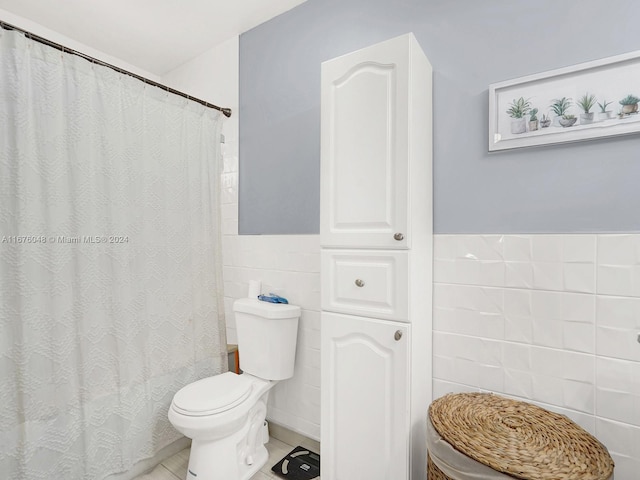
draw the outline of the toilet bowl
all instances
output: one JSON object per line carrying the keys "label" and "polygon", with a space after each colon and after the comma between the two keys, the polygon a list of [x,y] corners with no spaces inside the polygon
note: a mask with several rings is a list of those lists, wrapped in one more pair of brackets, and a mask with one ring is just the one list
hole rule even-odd
{"label": "toilet bowl", "polygon": [[262,428],[266,417],[266,409],[269,391],[277,382],[263,380],[247,374],[238,375],[230,372],[203,379],[186,386],[176,394],[169,410],[168,417],[174,428],[192,440],[187,479],[248,479],[263,466],[269,456],[263,444]]}
{"label": "toilet bowl", "polygon": [[168,413],[168,418],[175,429],[192,439],[192,443],[186,480],[248,480],[266,463],[268,456],[262,432],[266,417],[269,392],[278,381],[293,376],[298,320],[301,308],[292,305],[270,304],[252,299],[241,299],[234,303],[241,369],[245,372],[240,375],[229,372],[199,380],[184,387],[175,394]]}

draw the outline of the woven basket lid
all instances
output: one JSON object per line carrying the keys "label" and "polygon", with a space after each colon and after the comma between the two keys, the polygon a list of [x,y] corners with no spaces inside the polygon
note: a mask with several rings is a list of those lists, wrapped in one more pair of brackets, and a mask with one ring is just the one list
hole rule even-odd
{"label": "woven basket lid", "polygon": [[520,479],[531,480],[606,480],[613,474],[614,463],[607,450],[598,440],[565,416],[553,413],[534,405],[486,393],[466,393],[462,394],[449,394],[434,401],[428,410],[431,422],[441,437],[463,454],[498,471]]}

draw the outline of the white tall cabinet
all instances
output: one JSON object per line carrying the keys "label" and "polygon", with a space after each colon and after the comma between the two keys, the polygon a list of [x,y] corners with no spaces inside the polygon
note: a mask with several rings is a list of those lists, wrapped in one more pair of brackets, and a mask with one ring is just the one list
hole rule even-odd
{"label": "white tall cabinet", "polygon": [[324,480],[422,480],[426,478],[426,413],[431,400],[432,324],[432,69],[413,34],[407,34],[322,63],[321,89],[321,373],[321,475]]}

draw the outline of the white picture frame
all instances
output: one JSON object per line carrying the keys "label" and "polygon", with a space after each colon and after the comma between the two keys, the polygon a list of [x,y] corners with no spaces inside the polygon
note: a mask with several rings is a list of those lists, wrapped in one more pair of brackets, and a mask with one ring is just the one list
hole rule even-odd
{"label": "white picture frame", "polygon": [[[640,103],[640,50],[620,55],[492,84],[489,87],[489,152],[527,147],[578,141],[640,132],[640,115],[637,102],[626,106],[636,98]],[[591,121],[579,103],[585,99],[584,105],[588,105],[591,94],[596,99],[589,112],[593,114]],[[530,115],[533,108],[537,108],[537,129]],[[542,114],[550,121],[548,126],[542,126]],[[563,116],[557,115],[555,111],[562,111],[563,106],[567,107]],[[516,117],[528,108],[528,113]],[[576,119],[572,123],[571,115]]]}

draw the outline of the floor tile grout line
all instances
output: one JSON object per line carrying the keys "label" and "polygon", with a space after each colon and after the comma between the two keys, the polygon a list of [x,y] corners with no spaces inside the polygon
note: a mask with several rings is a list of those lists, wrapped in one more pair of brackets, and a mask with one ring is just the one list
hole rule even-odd
{"label": "floor tile grout line", "polygon": [[173,473],[169,468],[164,465],[164,463],[161,463],[160,466],[165,470],[173,477],[177,480],[181,480],[178,476]]}

